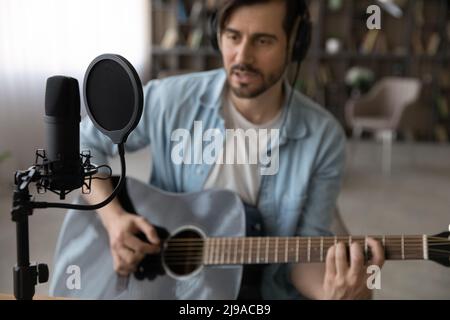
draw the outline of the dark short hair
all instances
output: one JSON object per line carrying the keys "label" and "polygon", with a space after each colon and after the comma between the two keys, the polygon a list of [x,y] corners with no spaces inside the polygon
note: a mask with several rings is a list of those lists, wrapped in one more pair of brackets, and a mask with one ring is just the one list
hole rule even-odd
{"label": "dark short hair", "polygon": [[[283,28],[286,34],[287,38],[290,38],[297,19],[300,16],[309,16],[309,11],[307,6],[305,0],[277,0],[285,2],[286,6],[286,15],[283,22]],[[237,9],[244,6],[248,6],[263,3],[268,3],[276,0],[221,0],[218,10],[218,25],[221,31],[222,30],[230,17]]]}

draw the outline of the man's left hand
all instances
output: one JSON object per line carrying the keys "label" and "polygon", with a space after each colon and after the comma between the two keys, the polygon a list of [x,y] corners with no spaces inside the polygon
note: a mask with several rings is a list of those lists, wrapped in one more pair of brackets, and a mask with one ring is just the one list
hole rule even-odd
{"label": "man's left hand", "polygon": [[[356,242],[351,243],[349,252],[351,257],[347,257],[346,245],[341,242],[329,248],[326,260],[326,268],[323,286],[324,299],[328,300],[341,299],[367,299],[371,297],[371,291],[367,285],[368,273],[367,275],[364,256],[362,246]],[[372,238],[367,238],[367,246],[371,249],[372,257],[368,265],[376,265],[382,267],[385,260],[384,252],[380,242]]]}

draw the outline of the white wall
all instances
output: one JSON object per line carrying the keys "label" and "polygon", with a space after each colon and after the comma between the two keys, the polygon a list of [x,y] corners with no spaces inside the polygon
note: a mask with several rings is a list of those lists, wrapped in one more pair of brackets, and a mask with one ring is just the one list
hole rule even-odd
{"label": "white wall", "polygon": [[0,150],[11,150],[12,157],[0,165],[0,179],[11,181],[13,171],[17,169],[25,169],[33,163],[35,149],[44,147],[44,126],[43,122],[45,89],[45,82],[48,77],[60,74],[78,78],[81,89],[85,70],[91,61],[97,56],[104,53],[118,53],[127,58],[136,68],[144,84],[148,79],[149,70],[151,34],[150,25],[150,1],[146,0],[19,0],[0,0]]}

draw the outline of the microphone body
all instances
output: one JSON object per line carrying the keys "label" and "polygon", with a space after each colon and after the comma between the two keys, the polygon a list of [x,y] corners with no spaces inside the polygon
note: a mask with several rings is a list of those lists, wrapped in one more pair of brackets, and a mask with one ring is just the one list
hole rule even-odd
{"label": "microphone body", "polygon": [[47,188],[54,191],[60,191],[64,195],[72,190],[77,189],[83,186],[84,178],[84,170],[80,156],[80,151],[79,142],[80,138],[79,127],[81,119],[80,112],[80,99],[78,81],[73,78],[62,76],[55,76],[47,79],[45,99],[45,115],[44,119],[46,127],[46,133],[47,181]]}

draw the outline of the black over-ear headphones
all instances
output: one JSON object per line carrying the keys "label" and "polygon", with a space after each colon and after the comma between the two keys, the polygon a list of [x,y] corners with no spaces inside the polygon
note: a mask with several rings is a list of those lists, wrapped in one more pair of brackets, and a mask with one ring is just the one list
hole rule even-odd
{"label": "black over-ear headphones", "polygon": [[[295,1],[299,1],[298,11],[298,17],[295,22],[294,29],[291,33],[291,39],[288,46],[292,46],[292,54],[290,58],[290,62],[301,63],[305,58],[311,43],[312,25],[310,19],[309,10],[305,0],[292,0]],[[220,52],[219,41],[218,13],[216,9],[210,16],[209,21],[209,34],[211,45],[216,50]]]}

